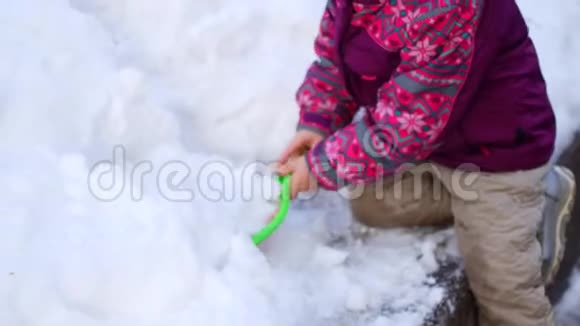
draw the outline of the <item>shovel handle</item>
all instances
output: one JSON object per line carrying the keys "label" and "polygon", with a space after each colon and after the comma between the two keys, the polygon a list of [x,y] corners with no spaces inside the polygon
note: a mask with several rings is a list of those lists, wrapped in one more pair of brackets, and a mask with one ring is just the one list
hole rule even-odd
{"label": "shovel handle", "polygon": [[286,176],[279,176],[278,180],[281,186],[279,209],[275,216],[271,220],[264,228],[252,236],[252,239],[255,245],[258,245],[268,238],[276,231],[286,218],[287,213],[289,209],[291,199],[290,186],[290,182],[291,178],[289,174]]}

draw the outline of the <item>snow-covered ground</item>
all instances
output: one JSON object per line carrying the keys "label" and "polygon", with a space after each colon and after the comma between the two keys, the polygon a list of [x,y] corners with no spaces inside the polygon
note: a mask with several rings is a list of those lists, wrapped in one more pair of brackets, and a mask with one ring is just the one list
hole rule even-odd
{"label": "snow-covered ground", "polygon": [[556,309],[557,321],[557,326],[575,326],[580,325],[580,312],[579,308],[580,306],[580,271],[576,270],[576,272],[572,276],[570,280],[571,285],[569,289],[560,302]]}
{"label": "snow-covered ground", "polygon": [[[448,255],[453,246],[449,232],[394,230],[376,235],[364,246],[348,237],[349,216],[344,201],[332,193],[293,207],[283,228],[258,251],[248,237],[273,209],[268,191],[261,193],[250,185],[271,186],[269,175],[246,178],[253,170],[247,166],[256,160],[272,160],[291,136],[297,116],[293,93],[312,58],[312,41],[324,1],[194,0],[3,0],[0,12],[0,239],[0,325],[30,326],[73,325],[323,325],[327,324],[416,325],[445,294],[428,275],[438,266],[434,257],[441,246]],[[580,15],[577,3],[566,0],[567,6],[553,6],[538,0],[521,1],[538,45],[560,124],[560,144],[564,143],[579,121],[572,108],[580,106],[577,90],[580,67],[574,60],[580,52],[573,25]],[[109,159],[118,164],[113,173],[105,162],[95,171],[95,162]],[[123,144],[121,157],[113,148]]]}

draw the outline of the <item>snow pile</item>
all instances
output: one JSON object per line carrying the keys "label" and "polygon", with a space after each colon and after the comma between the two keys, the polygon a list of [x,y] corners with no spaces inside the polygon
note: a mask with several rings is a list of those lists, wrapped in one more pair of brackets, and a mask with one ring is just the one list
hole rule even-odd
{"label": "snow pile", "polygon": [[577,59],[580,52],[580,43],[576,34],[576,25],[580,15],[580,4],[574,0],[567,0],[559,1],[557,6],[551,3],[535,0],[519,0],[518,3],[530,28],[530,32],[539,54],[543,74],[546,80],[550,97],[555,110],[558,126],[557,152],[555,156],[563,150],[570,141],[574,131],[580,129],[580,119],[577,113],[580,107],[580,96],[577,91],[580,87],[580,64]]}
{"label": "snow pile", "polygon": [[[281,231],[263,247],[266,256],[252,244],[248,236],[252,229],[248,224],[257,220],[261,224],[272,208],[257,200],[246,202],[239,199],[215,202],[194,191],[195,198],[190,203],[169,201],[152,187],[156,181],[145,178],[143,196],[136,202],[128,190],[109,203],[99,200],[86,190],[87,162],[81,154],[56,155],[52,152],[37,151],[24,154],[20,152],[3,152],[14,159],[3,164],[1,196],[6,204],[2,206],[0,249],[0,322],[4,325],[230,325],[350,324],[354,322],[413,325],[419,323],[443,297],[444,293],[428,275],[436,269],[435,248],[447,244],[450,232],[430,234],[417,231],[390,231],[373,238],[364,246],[351,239],[337,239],[335,232],[341,227],[327,222],[334,219],[346,219],[342,202],[335,197],[326,198],[327,207],[295,207]],[[195,171],[209,159],[205,156],[165,151],[153,155],[151,162],[158,167],[156,158],[178,157]],[[183,189],[196,189],[199,180],[191,178],[179,186]]]}
{"label": "snow pile", "polygon": [[[171,1],[162,4],[154,0],[139,1],[135,0],[108,1],[86,0],[71,0],[73,6],[99,20],[116,42],[115,54],[119,62],[138,69],[136,78],[149,102],[153,101],[177,115],[182,124],[182,132],[190,149],[211,151],[247,159],[272,159],[292,133],[298,116],[294,99],[294,92],[305,73],[304,67],[311,61],[313,36],[317,29],[324,1],[295,1],[290,3],[275,1],[265,5],[260,1]],[[157,134],[147,135],[148,130],[140,131],[130,128],[108,142],[115,143],[132,139],[159,139]],[[149,114],[143,103],[130,103],[140,108],[124,109],[124,118],[129,122]],[[109,130],[104,137],[111,137]]]}
{"label": "snow pile", "polygon": [[3,50],[0,54],[0,168],[0,325],[223,325],[418,324],[444,296],[428,275],[437,268],[435,253],[449,245],[450,232],[389,231],[372,238],[365,247],[348,236],[349,218],[344,200],[333,194],[324,194],[317,200],[294,207],[282,229],[258,251],[248,236],[274,211],[271,199],[276,190],[271,177],[262,173],[264,165],[247,163],[257,159],[272,159],[291,135],[297,114],[292,95],[311,57],[312,41],[324,2],[298,1],[289,4],[280,2],[240,1],[69,0],[6,0],[0,13],[0,40]]}
{"label": "snow pile", "polygon": [[576,271],[572,276],[570,280],[571,285],[569,289],[560,302],[556,308],[557,324],[563,326],[575,326],[580,324],[580,312],[577,310],[580,305],[580,272]]}

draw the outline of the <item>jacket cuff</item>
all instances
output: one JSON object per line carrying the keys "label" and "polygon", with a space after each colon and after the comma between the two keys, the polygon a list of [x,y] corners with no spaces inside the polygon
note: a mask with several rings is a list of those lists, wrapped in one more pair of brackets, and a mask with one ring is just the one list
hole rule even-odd
{"label": "jacket cuff", "polygon": [[304,112],[304,111],[300,113],[300,119],[297,127],[297,131],[302,130],[309,130],[317,133],[325,137],[329,136],[332,132],[331,127],[331,122],[328,117],[323,116],[323,115],[311,112]]}
{"label": "jacket cuff", "polygon": [[306,161],[310,172],[316,179],[319,185],[325,189],[335,191],[339,189],[339,181],[336,170],[332,165],[324,149],[325,142],[323,141],[306,154]]}

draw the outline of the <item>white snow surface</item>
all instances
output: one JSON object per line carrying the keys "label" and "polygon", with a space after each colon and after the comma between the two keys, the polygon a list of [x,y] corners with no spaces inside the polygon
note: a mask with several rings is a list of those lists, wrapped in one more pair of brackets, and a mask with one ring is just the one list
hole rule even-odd
{"label": "white snow surface", "polygon": [[576,269],[573,273],[569,281],[570,283],[570,287],[561,300],[561,301],[556,308],[557,325],[562,326],[576,326],[580,324],[580,310],[577,308],[580,307],[580,270]]}
{"label": "white snow surface", "polygon": [[[264,170],[255,160],[273,160],[292,134],[298,113],[292,97],[312,57],[312,43],[324,1],[189,0],[3,0],[0,12],[0,205],[0,325],[28,326],[263,325],[418,325],[445,294],[429,275],[437,268],[436,251],[452,252],[453,244],[451,231],[391,230],[374,235],[364,244],[349,237],[350,216],[344,200],[336,194],[322,193],[316,199],[294,204],[284,226],[259,249],[251,243],[250,234],[263,224],[274,207],[271,198],[277,189],[270,175],[247,178],[248,172]],[[561,125],[559,143],[564,144],[577,123],[579,65],[572,60],[580,51],[571,26],[580,15],[573,0],[566,0],[570,7],[549,6],[538,0],[529,0],[522,4],[537,43]],[[257,184],[273,190],[242,195]],[[123,161],[113,154],[116,145],[123,145]],[[95,192],[95,182],[111,186]],[[136,171],[152,170],[141,179]]]}

